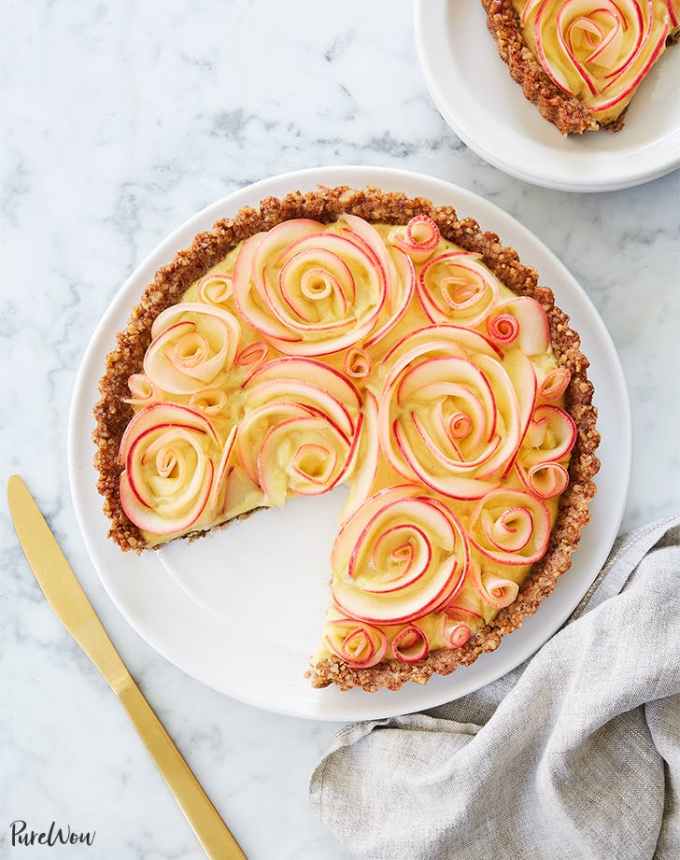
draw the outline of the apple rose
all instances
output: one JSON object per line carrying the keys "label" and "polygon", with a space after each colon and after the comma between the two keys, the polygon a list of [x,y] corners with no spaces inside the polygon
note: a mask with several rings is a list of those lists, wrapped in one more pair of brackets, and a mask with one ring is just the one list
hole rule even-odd
{"label": "apple rose", "polygon": [[460,500],[481,498],[498,484],[501,478],[511,467],[533,411],[536,391],[536,378],[531,361],[520,351],[514,350],[503,357],[489,341],[476,332],[454,326],[431,326],[413,333],[396,344],[384,358],[385,380],[379,400],[378,428],[382,450],[394,469],[411,480],[417,479],[436,492]]}
{"label": "apple rose", "polygon": [[[471,513],[468,528],[470,540],[482,555],[500,564],[511,565],[530,565],[542,558],[547,549],[550,535],[550,516],[544,503],[528,493],[516,490],[497,489],[490,492],[480,500]],[[489,595],[494,587],[505,588],[506,582],[491,584],[487,582],[484,588],[486,602],[492,602]]]}
{"label": "apple rose", "polygon": [[411,261],[401,252],[390,253],[380,235],[370,224],[355,216],[344,215],[338,225],[331,228],[310,219],[289,220],[247,240],[242,247],[236,262],[233,281],[235,298],[242,316],[280,351],[288,355],[315,356],[334,353],[361,341],[370,345],[386,333],[406,309],[413,287],[414,275]]}
{"label": "apple rose", "polygon": [[387,640],[385,635],[381,630],[350,618],[339,618],[326,623],[325,642],[329,649],[346,663],[354,668],[367,668],[377,664],[384,658],[387,646]]}
{"label": "apple rose", "polygon": [[499,302],[494,309],[493,315],[487,318],[486,325],[489,338],[500,347],[506,348],[516,343],[525,354],[530,356],[545,353],[550,348],[551,340],[547,315],[541,306],[535,299],[528,297],[515,297],[508,300]]}
{"label": "apple rose", "polygon": [[471,624],[471,619],[464,617],[459,613],[444,611],[441,616],[441,637],[445,648],[454,649],[463,647],[469,640],[473,634],[473,630]]}
{"label": "apple rose", "polygon": [[499,610],[508,606],[515,601],[519,592],[519,584],[510,578],[500,575],[496,572],[485,572],[477,560],[473,559],[470,566],[468,575],[476,592],[484,604],[491,607],[495,610]]}
{"label": "apple rose", "polygon": [[[142,410],[136,414],[126,429],[120,444],[119,458],[124,467],[120,480],[120,498],[123,509],[130,520],[141,529],[159,535],[168,535],[188,530],[200,519],[208,504],[216,478],[216,459],[221,456],[219,439],[209,420],[198,412],[187,407],[164,403],[159,403]],[[224,471],[226,457],[224,464],[220,463],[220,473]]]}
{"label": "apple rose", "polygon": [[[455,515],[439,500],[423,495],[421,489],[413,484],[383,490],[371,497],[341,526],[331,554],[334,599],[340,613],[364,622],[384,625],[405,624],[436,610],[451,600],[463,584],[469,560],[469,550],[466,536]],[[409,641],[402,642],[406,650],[416,643]]]}
{"label": "apple rose", "polygon": [[539,403],[543,401],[548,402],[559,400],[566,391],[571,380],[571,373],[568,368],[562,367],[557,367],[547,373],[539,385],[538,396]]}
{"label": "apple rose", "polygon": [[541,499],[547,499],[559,496],[566,490],[569,484],[569,474],[565,466],[552,462],[538,463],[526,468],[518,458],[517,469],[520,479],[530,492]]}
{"label": "apple rose", "polygon": [[207,415],[212,416],[218,415],[224,411],[228,403],[228,398],[226,392],[220,388],[205,389],[191,396],[189,400],[189,405],[194,408],[203,412]]}
{"label": "apple rose", "polygon": [[390,646],[391,656],[401,662],[409,664],[415,663],[426,658],[429,652],[429,641],[424,631],[415,624],[409,624],[398,631],[392,639]]}
{"label": "apple rose", "polygon": [[346,352],[344,363],[344,369],[347,375],[353,378],[364,378],[370,375],[372,364],[370,357],[366,351],[356,348],[352,348]]}
{"label": "apple rose", "polygon": [[158,389],[144,374],[134,373],[128,379],[128,387],[132,396],[128,398],[124,398],[124,402],[134,406],[148,406],[161,399]]}
{"label": "apple rose", "polygon": [[540,3],[529,0],[523,10],[523,17],[528,26],[533,15],[533,31],[538,59],[545,71],[558,87],[571,95],[584,96],[591,110],[599,115],[615,109],[620,112],[663,51],[671,26],[671,15],[666,7],[659,16],[660,5],[652,0],[546,0]]}
{"label": "apple rose", "polygon": [[466,584],[473,578],[473,567],[479,567],[477,560],[471,557],[466,576],[466,580],[460,593],[454,596],[453,600],[446,605],[439,616],[440,629],[439,637],[446,648],[454,649],[463,647],[475,633],[479,631],[484,623],[480,604],[481,598],[473,580],[471,590],[466,589]]}
{"label": "apple rose", "polygon": [[224,273],[212,273],[201,278],[197,285],[197,289],[198,297],[201,302],[218,306],[225,307],[233,292],[232,276]]}
{"label": "apple rose", "polygon": [[229,370],[233,364],[240,335],[240,325],[234,316],[222,308],[198,302],[183,302],[168,308],[155,319],[151,331],[152,339],[144,358],[144,370],[148,378],[162,390],[172,394],[192,394],[209,386],[221,372]]}
{"label": "apple rose", "polygon": [[346,477],[352,464],[363,421],[361,397],[354,385],[344,374],[315,360],[306,358],[282,358],[260,365],[242,384],[244,416],[239,425],[237,446],[241,463],[252,481],[258,485],[270,505],[282,505],[288,494],[317,495],[329,491]]}
{"label": "apple rose", "polygon": [[[542,404],[537,407],[528,428],[516,461],[517,473],[527,489],[540,499],[546,499],[556,497],[565,491],[569,482],[569,475],[565,465],[577,439],[577,428],[571,416],[560,408],[552,405]],[[564,382],[564,378],[554,380],[554,384],[558,389]]]}
{"label": "apple rose", "polygon": [[417,283],[418,295],[426,315],[434,323],[454,323],[474,328],[484,321],[494,306],[500,294],[500,284],[496,277],[482,262],[479,254],[462,251],[447,251],[432,258],[421,268]]}
{"label": "apple rose", "polygon": [[518,337],[519,333],[519,324],[517,320],[513,315],[506,313],[498,313],[487,318],[486,323],[487,334],[490,340],[497,346],[501,348],[508,348],[514,344]]}
{"label": "apple rose", "polygon": [[411,219],[405,228],[397,227],[390,233],[390,240],[410,257],[414,263],[423,263],[433,255],[440,241],[440,232],[436,223],[428,215],[418,215]]}

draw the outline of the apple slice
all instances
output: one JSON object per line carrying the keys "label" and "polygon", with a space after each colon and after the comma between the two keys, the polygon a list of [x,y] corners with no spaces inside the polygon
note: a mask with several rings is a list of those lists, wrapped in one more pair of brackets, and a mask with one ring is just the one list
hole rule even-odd
{"label": "apple slice", "polygon": [[461,477],[449,474],[437,475],[427,470],[421,463],[399,422],[395,421],[392,428],[397,447],[407,465],[426,487],[447,497],[463,501],[480,499],[497,486],[497,482],[484,481],[473,478]]}
{"label": "apple slice", "polygon": [[240,315],[254,328],[269,338],[277,338],[281,340],[301,340],[300,335],[294,335],[283,325],[267,312],[264,297],[260,296],[259,301],[254,289],[254,261],[259,247],[267,233],[257,233],[243,242],[234,266],[233,282],[234,298]]}
{"label": "apple slice", "polygon": [[[394,261],[396,274],[394,279],[392,292],[388,294],[385,304],[388,308],[386,319],[377,321],[376,328],[364,344],[367,349],[372,347],[387,336],[404,316],[410,304],[415,291],[416,283],[416,273],[413,264],[407,255],[395,248]],[[398,291],[396,284],[400,285]]]}
{"label": "apple slice", "polygon": [[524,296],[520,296],[501,302],[496,305],[493,319],[498,319],[510,315],[516,319],[518,326],[517,342],[522,352],[529,356],[542,354],[549,350],[551,342],[548,318],[543,308],[535,299]]}
{"label": "apple slice", "polygon": [[381,363],[390,370],[392,376],[396,375],[417,357],[441,352],[448,356],[456,356],[464,358],[477,353],[496,358],[502,357],[501,351],[491,343],[489,339],[478,332],[451,324],[438,324],[424,327],[404,336],[393,345],[384,356]]}
{"label": "apple slice", "polygon": [[354,383],[338,370],[312,358],[302,358],[284,357],[270,362],[257,368],[242,384],[245,389],[251,388],[253,384],[267,380],[298,379],[326,392],[349,408],[360,409],[362,402],[362,397]]}
{"label": "apple slice", "polygon": [[264,379],[248,387],[246,409],[250,410],[267,402],[277,401],[283,403],[300,403],[304,405],[308,403],[315,410],[330,420],[349,442],[355,431],[355,422],[348,409],[341,401],[336,399],[330,394],[318,387],[293,378],[280,378],[278,379]]}
{"label": "apple slice", "polygon": [[217,510],[222,506],[219,501],[224,501],[223,497],[226,486],[226,481],[228,476],[230,460],[234,449],[237,432],[237,426],[234,426],[229,433],[225,442],[223,450],[215,472],[212,488],[208,504],[211,509]]}
{"label": "apple slice", "polygon": [[352,515],[363,503],[369,495],[377,470],[379,457],[378,412],[377,401],[371,392],[367,390],[364,406],[364,417],[362,430],[357,435],[358,440],[357,457],[350,479],[350,492],[343,513],[343,520]]}
{"label": "apple slice", "polygon": [[251,368],[261,365],[266,359],[268,354],[269,348],[265,342],[261,341],[253,341],[242,348],[235,358],[235,364],[240,367]]}
{"label": "apple slice", "polygon": [[494,403],[504,431],[501,437],[501,443],[494,454],[485,464],[479,478],[491,477],[499,470],[506,468],[508,464],[514,457],[519,447],[523,433],[522,420],[522,410],[517,391],[510,375],[505,365],[484,355],[475,357],[475,364],[484,374],[494,395]]}

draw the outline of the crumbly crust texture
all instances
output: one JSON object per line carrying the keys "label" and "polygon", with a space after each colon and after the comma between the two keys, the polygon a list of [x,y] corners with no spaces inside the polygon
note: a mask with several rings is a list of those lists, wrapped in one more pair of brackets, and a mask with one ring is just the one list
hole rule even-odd
{"label": "crumbly crust texture", "polygon": [[[624,124],[625,111],[614,121],[604,124],[599,123],[593,114],[579,99],[564,92],[547,75],[525,42],[519,18],[511,0],[480,0],[487,14],[488,26],[496,42],[500,56],[506,64],[513,79],[521,86],[526,98],[535,104],[543,117],[558,128],[562,134],[581,134],[602,129],[614,132],[621,130]],[[669,36],[668,45],[679,39],[680,29]]]}
{"label": "crumbly crust texture", "polygon": [[437,650],[417,664],[403,664],[393,659],[366,669],[354,669],[335,656],[312,665],[308,673],[315,688],[334,683],[343,690],[358,687],[370,692],[383,688],[396,690],[409,680],[424,684],[433,674],[448,675],[460,665],[471,665],[481,653],[496,650],[503,636],[518,628],[552,591],[558,579],[569,567],[582,530],[589,519],[588,505],[596,490],[593,480],[600,466],[595,453],[599,443],[595,409],[592,404],[593,387],[587,376],[588,361],[580,350],[580,336],[569,327],[569,318],[555,305],[552,290],[539,285],[536,271],[522,264],[515,249],[502,245],[496,233],[484,232],[472,218],[460,219],[453,207],[435,207],[430,201],[370,187],[360,191],[341,186],[306,193],[294,192],[283,198],[265,198],[257,209],[245,207],[234,218],[217,221],[212,230],[197,235],[190,247],[179,252],[170,264],[159,270],[134,310],[126,329],[118,334],[116,348],[107,356],[105,373],[100,382],[101,398],[95,408],[96,427],[93,436],[97,449],[94,462],[99,472],[98,490],[104,498],[104,510],[111,522],[109,535],[124,551],[148,549],[137,527],[125,517],[117,491],[122,468],[116,459],[121,438],[134,412],[122,399],[128,396],[127,378],[141,368],[153,321],[162,310],[179,301],[184,291],[242,240],[291,218],[308,217],[327,223],[335,220],[344,212],[353,213],[371,222],[405,224],[416,214],[428,214],[437,224],[443,237],[469,251],[480,253],[484,262],[507,287],[519,295],[531,296],[541,303],[548,316],[556,360],[571,371],[571,382],[566,394],[566,407],[579,429],[569,468],[571,481],[562,498],[546,556],[532,568],[516,600],[458,650]]}

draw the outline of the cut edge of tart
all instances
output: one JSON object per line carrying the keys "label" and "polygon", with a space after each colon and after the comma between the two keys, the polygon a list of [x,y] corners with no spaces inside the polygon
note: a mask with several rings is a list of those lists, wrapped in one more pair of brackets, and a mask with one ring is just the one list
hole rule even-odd
{"label": "cut edge of tart", "polygon": [[[228,254],[239,242],[291,219],[308,218],[328,224],[345,214],[356,215],[369,222],[404,226],[417,215],[426,215],[433,220],[443,238],[479,256],[483,263],[511,293],[532,298],[542,306],[549,324],[553,353],[558,366],[570,371],[564,406],[576,425],[577,435],[569,462],[569,485],[562,495],[546,553],[532,566],[515,600],[456,648],[434,650],[422,659],[385,659],[364,669],[335,655],[315,660],[308,673],[315,688],[335,683],[342,690],[358,686],[370,692],[383,688],[396,690],[409,680],[424,684],[433,674],[447,675],[460,665],[470,665],[482,653],[495,650],[505,634],[516,630],[554,588],[558,578],[568,569],[583,528],[589,519],[588,505],[596,490],[593,480],[600,466],[595,454],[599,441],[596,425],[596,411],[592,404],[593,388],[587,376],[588,361],[581,352],[579,335],[570,328],[568,317],[555,305],[552,291],[539,285],[536,271],[523,265],[514,249],[503,246],[495,233],[483,232],[473,219],[459,219],[453,207],[434,207],[429,200],[373,189],[355,190],[342,186],[263,200],[258,209],[244,208],[233,218],[219,220],[211,230],[198,234],[190,247],[179,252],[168,266],[162,267],[146,289],[125,330],[118,335],[116,348],[107,357],[106,372],[100,382],[101,399],[95,408],[95,464],[99,472],[98,488],[104,499],[104,510],[111,522],[110,537],[124,550],[141,551],[152,547],[124,512],[119,489],[123,468],[118,460],[122,437],[134,413],[130,404],[129,378],[141,369],[151,340],[153,323],[162,312],[179,302],[188,288]],[[206,532],[200,530],[183,534],[190,539]],[[404,640],[406,650],[414,645],[408,635]]]}
{"label": "cut edge of tart", "polygon": [[[587,63],[582,63],[571,40],[578,38],[583,41],[577,46],[588,60],[610,54],[614,73],[621,70],[624,76],[634,68],[637,57],[621,52],[621,63],[617,63],[613,43],[619,35],[613,31],[622,23],[618,20],[612,28],[604,19],[591,20],[593,14],[602,15],[604,6],[610,5],[623,22],[622,31],[629,28],[620,7],[608,0],[603,3],[594,3],[591,17],[583,14],[578,19],[579,35],[574,37],[571,31],[558,34],[558,50],[566,55],[573,49],[575,62],[568,61],[566,66],[580,87],[598,98],[593,104],[604,104],[603,110],[593,110],[569,85],[561,63],[552,63],[548,52],[539,45],[534,49],[527,42],[524,27],[529,27],[534,35],[538,32],[536,20],[552,0],[520,0],[523,17],[526,12],[526,20],[521,20],[516,0],[480,0],[487,15],[488,27],[497,45],[499,55],[507,66],[511,76],[522,89],[527,100],[534,103],[543,117],[565,135],[604,130],[615,132],[623,129],[626,110],[641,83],[666,49],[680,39],[680,0],[639,0],[645,7],[641,13],[650,19],[649,33],[642,32],[636,44],[639,48],[639,68],[635,67],[633,79],[625,84],[624,91],[610,98],[609,68],[597,66],[597,73],[605,81],[600,91],[598,76],[591,74]],[[659,33],[653,32],[655,4],[667,11],[667,21]],[[566,10],[564,17],[572,23],[568,13],[578,16],[585,11],[579,0],[563,0],[561,6],[575,8]],[[636,25],[642,22],[637,11],[634,15]],[[601,40],[587,43],[585,39]],[[633,0],[636,11],[638,0]]]}

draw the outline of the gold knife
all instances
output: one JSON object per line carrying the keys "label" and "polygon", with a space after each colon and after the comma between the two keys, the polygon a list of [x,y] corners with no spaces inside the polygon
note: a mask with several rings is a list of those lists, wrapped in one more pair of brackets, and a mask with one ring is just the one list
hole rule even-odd
{"label": "gold knife", "polygon": [[8,502],[16,532],[30,566],[48,602],[68,631],[99,670],[123,705],[208,857],[218,860],[247,860],[245,855],[134,681],[107,634],[24,482],[18,475],[13,475],[8,481]]}

